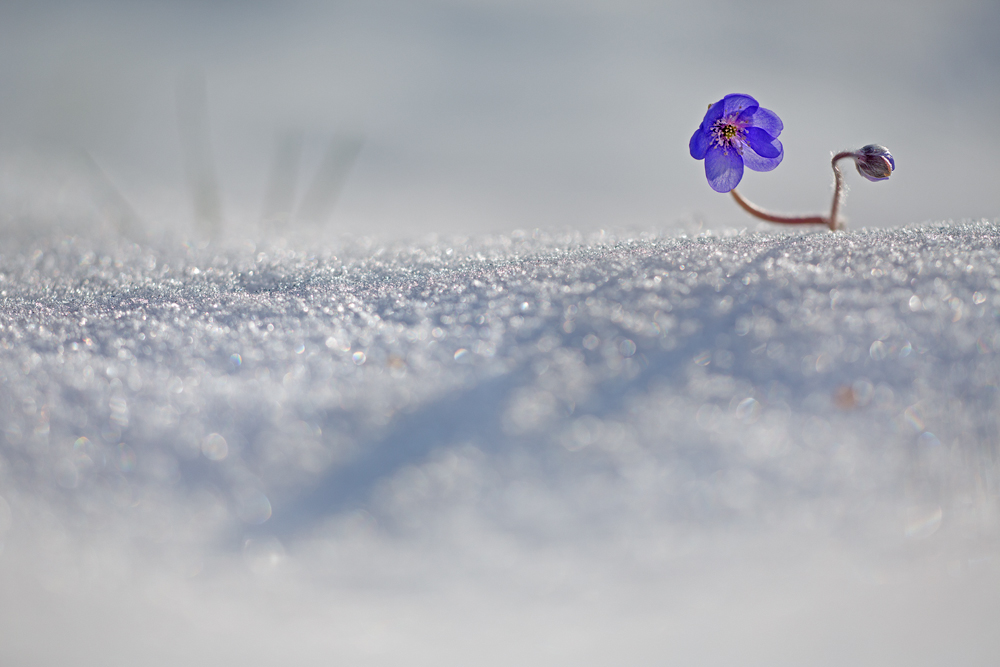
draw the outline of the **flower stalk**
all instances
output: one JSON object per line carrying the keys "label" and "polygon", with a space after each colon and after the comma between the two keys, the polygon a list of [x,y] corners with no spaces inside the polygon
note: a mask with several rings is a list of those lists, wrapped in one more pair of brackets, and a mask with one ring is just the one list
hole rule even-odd
{"label": "flower stalk", "polygon": [[852,151],[844,151],[833,156],[831,163],[835,176],[834,195],[829,216],[794,216],[769,212],[748,201],[734,189],[729,192],[738,204],[746,211],[754,216],[772,223],[785,224],[819,224],[828,226],[832,232],[843,228],[842,222],[839,218],[839,209],[843,199],[843,175],[836,162],[849,157],[855,157],[856,153]]}

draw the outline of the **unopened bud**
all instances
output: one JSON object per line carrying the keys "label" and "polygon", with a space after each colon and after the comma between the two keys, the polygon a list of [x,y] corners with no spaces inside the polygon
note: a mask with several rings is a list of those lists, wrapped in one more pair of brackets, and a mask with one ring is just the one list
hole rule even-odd
{"label": "unopened bud", "polygon": [[895,167],[893,158],[889,151],[886,147],[875,144],[870,144],[861,148],[853,155],[858,172],[867,179],[874,182],[888,179]]}

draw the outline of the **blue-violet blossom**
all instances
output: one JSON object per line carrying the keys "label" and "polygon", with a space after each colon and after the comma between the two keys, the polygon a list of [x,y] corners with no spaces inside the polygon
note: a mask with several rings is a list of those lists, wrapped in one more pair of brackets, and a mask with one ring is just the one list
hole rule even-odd
{"label": "blue-violet blossom", "polygon": [[743,177],[744,165],[755,171],[770,171],[779,165],[783,157],[783,146],[777,139],[783,128],[783,123],[775,113],[760,106],[754,98],[740,94],[728,94],[721,100],[710,106],[701,125],[691,138],[689,147],[692,157],[699,160],[704,159],[706,175],[710,186],[717,192],[724,193],[733,190]]}

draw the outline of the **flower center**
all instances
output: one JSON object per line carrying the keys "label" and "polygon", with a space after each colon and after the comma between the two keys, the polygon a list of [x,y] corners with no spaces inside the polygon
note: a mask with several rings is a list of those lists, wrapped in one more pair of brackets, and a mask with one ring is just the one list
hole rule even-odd
{"label": "flower center", "polygon": [[725,153],[730,148],[734,149],[738,154],[742,154],[742,147],[746,132],[743,125],[733,115],[716,121],[711,125],[712,144],[722,147]]}

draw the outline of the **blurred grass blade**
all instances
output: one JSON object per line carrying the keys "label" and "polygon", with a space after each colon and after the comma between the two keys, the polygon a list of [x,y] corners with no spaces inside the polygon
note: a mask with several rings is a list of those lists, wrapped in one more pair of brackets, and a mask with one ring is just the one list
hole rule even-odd
{"label": "blurred grass blade", "polygon": [[109,222],[121,235],[136,241],[146,240],[145,227],[142,220],[134,208],[107,174],[88,151],[79,148],[76,152],[76,157],[94,192],[95,204],[103,218]]}
{"label": "blurred grass blade", "polygon": [[291,219],[298,182],[303,143],[302,131],[293,130],[280,134],[276,139],[261,218],[264,224],[270,226],[285,226]]}
{"label": "blurred grass blade", "polygon": [[334,137],[331,141],[321,164],[311,185],[304,196],[296,216],[300,220],[321,224],[327,222],[335,209],[340,193],[363,146],[364,140],[358,137]]}
{"label": "blurred grass blade", "polygon": [[176,91],[177,114],[182,156],[192,199],[196,222],[201,230],[210,237],[218,237],[222,227],[222,213],[221,198],[211,149],[207,95],[207,84],[205,74],[199,70],[186,73],[178,80]]}

